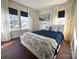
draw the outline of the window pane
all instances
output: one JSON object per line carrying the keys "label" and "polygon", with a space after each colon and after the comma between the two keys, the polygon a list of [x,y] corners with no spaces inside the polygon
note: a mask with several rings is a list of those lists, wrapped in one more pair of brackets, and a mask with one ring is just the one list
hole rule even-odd
{"label": "window pane", "polygon": [[65,23],[65,18],[58,18],[57,20],[57,24],[60,25],[64,25]]}
{"label": "window pane", "polygon": [[15,15],[10,14],[9,17],[9,22],[10,24],[9,25],[10,31],[18,30],[18,26],[19,28],[18,23],[18,17],[19,16]]}
{"label": "window pane", "polygon": [[21,16],[21,29],[29,29],[30,26],[28,17],[25,17]]}

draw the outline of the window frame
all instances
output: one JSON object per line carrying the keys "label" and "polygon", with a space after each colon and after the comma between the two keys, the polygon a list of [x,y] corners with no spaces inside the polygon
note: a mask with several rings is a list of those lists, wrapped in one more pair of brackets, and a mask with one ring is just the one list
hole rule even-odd
{"label": "window frame", "polygon": [[[11,23],[10,25],[10,17],[9,20],[9,31],[15,31],[20,30],[30,29],[30,20],[29,21],[28,12],[26,11],[20,10],[13,8],[11,9],[15,9],[11,12],[9,12],[9,18],[10,16],[11,15],[17,15],[17,20],[16,18],[17,22],[17,26],[18,25],[17,29],[14,29],[10,27]],[[28,18],[28,22],[27,20],[26,23],[29,22],[28,25],[29,23],[29,25],[26,26],[26,28],[24,28],[22,29],[22,24],[21,17],[27,17]],[[14,11],[17,10],[17,12]],[[12,7],[7,7],[10,8]],[[16,14],[16,13],[17,13],[18,14]],[[22,14],[21,15],[21,13],[22,13]],[[24,14],[23,15],[23,13],[24,13]],[[29,27],[27,27],[27,26],[28,26]]]}
{"label": "window frame", "polygon": [[[30,23],[28,15],[28,12],[22,11],[20,11],[20,21],[21,25],[19,26],[21,26],[21,30],[30,29]],[[25,25],[27,26],[25,27],[29,26],[27,27],[29,28],[22,28],[22,24],[21,17],[25,17],[29,20],[26,21],[26,23],[29,22],[29,25]],[[22,14],[21,15],[21,13],[22,13]],[[23,15],[23,13],[24,13],[24,14]],[[25,16],[25,14],[26,14],[26,15]]]}
{"label": "window frame", "polygon": [[[19,30],[19,26],[18,19],[19,19],[18,14],[18,10],[14,8],[8,7],[9,12],[9,31],[14,31]],[[11,27],[10,21],[12,21],[12,19],[10,19],[10,17],[14,16],[16,17],[17,24],[17,28],[16,26],[17,29],[12,29],[15,27],[11,28],[10,25]]]}

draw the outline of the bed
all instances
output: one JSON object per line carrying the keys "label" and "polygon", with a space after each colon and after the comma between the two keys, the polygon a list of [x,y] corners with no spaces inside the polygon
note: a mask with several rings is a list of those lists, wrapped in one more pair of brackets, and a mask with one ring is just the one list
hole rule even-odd
{"label": "bed", "polygon": [[21,43],[27,48],[35,55],[39,58],[37,59],[54,59],[54,57],[56,53],[59,46],[63,40],[64,38],[63,34],[60,32],[51,31],[43,30],[38,30],[40,31],[28,32],[24,33],[20,38],[21,39]]}

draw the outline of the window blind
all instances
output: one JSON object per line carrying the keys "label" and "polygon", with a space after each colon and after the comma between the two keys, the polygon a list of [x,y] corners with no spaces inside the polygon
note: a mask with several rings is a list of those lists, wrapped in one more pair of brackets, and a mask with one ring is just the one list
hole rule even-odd
{"label": "window blind", "polygon": [[9,14],[18,15],[18,11],[16,9],[10,8],[9,9]]}
{"label": "window blind", "polygon": [[65,10],[61,11],[59,11],[58,14],[58,18],[66,17],[65,16]]}
{"label": "window blind", "polygon": [[20,11],[21,16],[28,17],[28,13],[23,11]]}

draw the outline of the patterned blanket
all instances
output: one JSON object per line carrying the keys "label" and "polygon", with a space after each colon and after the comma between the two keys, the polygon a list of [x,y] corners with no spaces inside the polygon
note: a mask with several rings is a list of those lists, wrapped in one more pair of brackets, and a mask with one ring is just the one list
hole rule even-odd
{"label": "patterned blanket", "polygon": [[38,59],[54,59],[55,49],[56,49],[58,44],[57,43],[55,40],[50,38],[39,35],[29,32],[24,33],[21,37],[20,36],[21,42],[22,44],[32,52],[32,53],[38,57]]}

